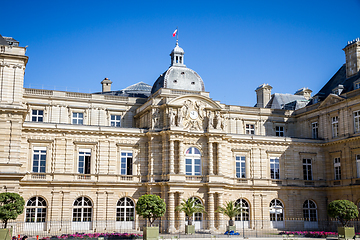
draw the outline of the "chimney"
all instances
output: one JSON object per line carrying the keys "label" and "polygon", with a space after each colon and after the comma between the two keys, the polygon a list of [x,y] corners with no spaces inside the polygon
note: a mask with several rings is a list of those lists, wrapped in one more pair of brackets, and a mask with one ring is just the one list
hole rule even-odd
{"label": "chimney", "polygon": [[309,89],[304,87],[305,88],[302,88],[296,91],[294,95],[297,95],[304,96],[305,99],[308,100],[312,97],[311,96],[312,90]]}
{"label": "chimney", "polygon": [[264,83],[264,84],[261,85],[255,90],[257,95],[257,105],[255,106],[262,108],[266,107],[267,103],[270,101],[271,95],[271,91],[272,87],[269,85]]}
{"label": "chimney", "polygon": [[356,39],[348,42],[347,46],[343,49],[345,53],[346,59],[346,77],[348,78],[355,75],[359,72],[360,68],[360,38],[358,38]]}
{"label": "chimney", "polygon": [[112,82],[107,78],[104,78],[104,81],[103,79],[101,83],[102,85],[102,92],[110,92],[111,90],[111,86]]}

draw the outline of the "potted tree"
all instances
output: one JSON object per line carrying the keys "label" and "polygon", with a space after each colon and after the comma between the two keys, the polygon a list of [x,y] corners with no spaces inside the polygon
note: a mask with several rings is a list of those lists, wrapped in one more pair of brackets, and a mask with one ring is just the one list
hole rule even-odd
{"label": "potted tree", "polygon": [[348,226],[350,220],[351,220],[358,217],[359,213],[359,212],[356,205],[352,202],[348,200],[336,200],[329,203],[328,207],[327,212],[329,216],[338,220],[339,220],[342,225],[341,227],[338,227],[338,231],[339,237],[342,236],[346,239],[350,239],[354,238],[355,234],[355,232],[354,227],[352,227]]}
{"label": "potted tree", "polygon": [[232,231],[236,232],[236,226],[234,226],[234,222],[233,218],[242,213],[242,208],[240,205],[236,205],[234,201],[229,201],[225,203],[224,202],[223,206],[219,206],[216,212],[218,212],[229,217],[229,223],[228,221],[227,231]]}
{"label": "potted tree", "polygon": [[191,198],[187,200],[183,199],[181,204],[176,207],[175,210],[180,212],[184,212],[186,216],[187,222],[188,220],[188,225],[185,226],[185,233],[188,234],[194,234],[195,232],[195,227],[192,223],[192,218],[194,213],[206,213],[204,206],[202,204],[198,203],[196,198]]}
{"label": "potted tree", "polygon": [[2,220],[4,225],[4,229],[0,229],[0,239],[9,240],[12,238],[12,228],[8,229],[7,228],[8,220],[15,220],[19,214],[20,215],[23,212],[25,203],[24,199],[18,194],[16,193],[12,193],[6,192],[4,193],[0,193],[0,220]]}
{"label": "potted tree", "polygon": [[166,209],[166,205],[163,199],[156,195],[147,194],[142,196],[137,200],[136,207],[137,214],[148,220],[146,224],[151,226],[145,226],[143,230],[143,239],[150,240],[157,240],[159,236],[159,228],[157,227],[153,227],[152,225],[156,219],[162,217],[165,213]]}

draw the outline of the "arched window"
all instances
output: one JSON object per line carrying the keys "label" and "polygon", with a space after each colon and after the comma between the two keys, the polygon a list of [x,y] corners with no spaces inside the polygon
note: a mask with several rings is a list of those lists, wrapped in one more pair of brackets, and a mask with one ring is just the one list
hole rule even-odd
{"label": "arched window", "polygon": [[284,208],[282,203],[281,201],[277,199],[273,199],[270,203],[270,221],[283,221],[283,213]]}
{"label": "arched window", "polygon": [[304,221],[309,221],[313,222],[317,221],[317,207],[314,201],[310,200],[306,200],[303,205],[303,213]]}
{"label": "arched window", "polygon": [[200,152],[197,148],[193,147],[191,147],[187,149],[185,155],[185,163],[186,175],[201,175],[201,156]]}
{"label": "arched window", "polygon": [[123,197],[117,202],[116,217],[116,221],[134,221],[135,212],[134,210],[135,206],[133,200],[127,197]]}
{"label": "arched window", "polygon": [[242,209],[242,213],[236,216],[235,217],[235,221],[249,221],[249,206],[248,202],[244,199],[238,199],[235,203],[236,206],[240,206]]}
{"label": "arched window", "polygon": [[29,199],[26,205],[26,215],[25,222],[45,222],[46,220],[46,201],[41,197],[36,196]]}
{"label": "arched window", "polygon": [[89,198],[83,197],[78,197],[80,198],[76,199],[73,205],[73,222],[91,222],[92,216],[92,203]]}

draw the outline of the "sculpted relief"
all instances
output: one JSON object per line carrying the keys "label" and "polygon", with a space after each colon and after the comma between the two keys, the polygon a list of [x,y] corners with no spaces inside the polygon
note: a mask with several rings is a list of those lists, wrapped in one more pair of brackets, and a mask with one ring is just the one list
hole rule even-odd
{"label": "sculpted relief", "polygon": [[169,114],[169,122],[170,126],[174,126],[183,128],[185,130],[189,130],[202,131],[206,129],[210,130],[212,129],[225,130],[226,124],[224,117],[219,111],[205,110],[206,104],[200,101],[184,100],[182,107],[175,109],[169,109],[168,116]]}

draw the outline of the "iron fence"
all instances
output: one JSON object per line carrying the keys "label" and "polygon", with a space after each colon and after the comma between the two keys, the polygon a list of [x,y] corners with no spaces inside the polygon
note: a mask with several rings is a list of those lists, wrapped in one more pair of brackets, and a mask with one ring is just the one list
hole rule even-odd
{"label": "iron fence", "polygon": [[[13,228],[13,236],[23,235],[44,237],[59,236],[64,234],[85,233],[125,233],[142,234],[143,227],[146,226],[146,221],[142,220],[123,222],[111,220],[105,220],[101,221],[83,222],[59,221],[52,221],[37,223],[31,223],[16,221],[9,221],[7,226]],[[320,220],[315,222],[305,221],[302,219],[285,219],[282,221],[256,220],[244,221],[235,221],[236,230],[232,233],[228,231],[228,236],[245,238],[264,237],[281,237],[281,233],[285,231],[315,231],[336,232],[339,225],[338,221]],[[192,222],[195,227],[195,234],[189,235],[184,234],[186,221],[174,220],[156,220],[154,225],[159,227],[160,236],[164,239],[176,237],[177,238],[209,238],[216,237],[218,238],[226,236],[225,232],[227,232],[228,220],[217,220],[213,221],[205,220]],[[349,224],[355,227],[355,232],[360,233],[360,221],[353,221]]]}

